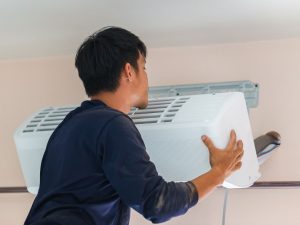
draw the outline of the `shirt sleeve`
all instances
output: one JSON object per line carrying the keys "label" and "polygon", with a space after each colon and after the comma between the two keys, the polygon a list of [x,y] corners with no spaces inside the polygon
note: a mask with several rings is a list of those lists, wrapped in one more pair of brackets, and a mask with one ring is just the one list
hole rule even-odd
{"label": "shirt sleeve", "polygon": [[109,181],[120,197],[123,202],[143,215],[146,219],[150,220],[154,223],[158,223],[166,221],[173,217],[184,214],[188,209],[196,204],[198,200],[198,194],[194,185],[190,182],[167,182],[158,174],[154,164],[150,160],[141,136],[131,119],[123,115],[113,118],[103,131],[101,135],[102,142],[100,151],[104,173]]}

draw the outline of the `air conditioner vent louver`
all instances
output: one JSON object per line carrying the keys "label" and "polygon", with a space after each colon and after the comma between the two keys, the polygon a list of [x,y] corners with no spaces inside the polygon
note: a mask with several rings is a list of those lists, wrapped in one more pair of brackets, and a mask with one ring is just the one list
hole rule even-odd
{"label": "air conditioner vent louver", "polygon": [[43,120],[46,122],[57,121],[61,122],[62,121],[64,117],[60,117],[62,118],[53,118],[49,119],[49,118]]}
{"label": "air conditioner vent louver", "polygon": [[36,116],[33,118],[37,119],[41,119],[45,117],[46,116]]}
{"label": "air conditioner vent louver", "polygon": [[[135,115],[139,114],[152,113],[160,113],[164,112],[164,109],[142,109],[144,110],[139,110],[134,112]],[[133,113],[132,111],[131,113]]]}
{"label": "air conditioner vent louver", "polygon": [[128,114],[136,125],[143,124],[165,123],[169,123],[173,121],[173,119],[176,115],[176,114],[179,110],[189,99],[189,97],[181,98],[183,97],[176,97],[178,98],[154,99],[149,100],[148,107],[145,109],[134,109]]}
{"label": "air conditioner vent louver", "polygon": [[180,109],[176,108],[171,108],[173,109],[169,109],[168,112],[176,112]]}
{"label": "air conditioner vent louver", "polygon": [[35,127],[38,125],[36,124],[29,124],[31,125],[27,125],[26,128]]}
{"label": "air conditioner vent louver", "polygon": [[31,123],[41,122],[41,120],[32,120]]}
{"label": "air conditioner vent louver", "polygon": [[46,124],[42,123],[40,126],[40,127],[44,127],[47,126],[45,127],[50,126],[57,126],[60,124],[58,123],[44,123]]}
{"label": "air conditioner vent louver", "polygon": [[77,107],[63,107],[61,108],[49,108],[45,109],[41,112],[34,116],[26,126],[24,130],[22,131],[23,133],[40,132],[50,131],[51,132],[55,130],[55,129],[70,111],[75,109]]}
{"label": "air conditioner vent louver", "polygon": [[[186,103],[189,98],[187,97],[178,97],[176,98],[149,99],[148,108],[143,109],[139,109],[135,108],[129,113],[129,115],[135,124],[142,124],[165,123],[170,123],[176,115],[180,108]],[[46,109],[34,116],[30,122],[26,126],[22,132],[24,133],[39,132],[52,132],[62,121],[68,113],[77,107],[64,107],[62,108],[50,108]]]}
{"label": "air conditioner vent louver", "polygon": [[23,133],[33,132],[35,130],[23,130]]}

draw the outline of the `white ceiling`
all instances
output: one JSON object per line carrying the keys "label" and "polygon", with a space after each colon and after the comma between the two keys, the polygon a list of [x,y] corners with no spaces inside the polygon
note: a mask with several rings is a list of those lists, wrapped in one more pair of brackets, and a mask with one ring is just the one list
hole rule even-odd
{"label": "white ceiling", "polygon": [[64,55],[75,54],[78,47],[85,37],[104,26],[113,25],[127,28],[140,37],[148,47],[161,47],[201,45],[220,43],[239,42],[300,37],[300,0],[294,0],[171,0],[37,0],[0,0],[0,59]]}

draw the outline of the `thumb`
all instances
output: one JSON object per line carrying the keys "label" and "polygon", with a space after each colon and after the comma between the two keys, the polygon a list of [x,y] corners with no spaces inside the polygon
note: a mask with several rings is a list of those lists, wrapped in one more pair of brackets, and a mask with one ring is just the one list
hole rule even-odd
{"label": "thumb", "polygon": [[201,138],[203,142],[207,147],[210,152],[214,151],[215,149],[215,147],[212,141],[208,136],[204,135],[201,137]]}

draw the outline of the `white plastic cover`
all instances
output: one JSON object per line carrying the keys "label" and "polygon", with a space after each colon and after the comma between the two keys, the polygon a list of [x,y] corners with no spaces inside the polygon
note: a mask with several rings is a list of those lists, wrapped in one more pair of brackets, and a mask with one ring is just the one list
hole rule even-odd
{"label": "white plastic cover", "polygon": [[242,188],[251,186],[260,176],[258,163],[247,109],[243,93],[236,92],[230,93],[209,94],[189,96],[189,100],[186,101],[176,114],[172,122],[167,124],[150,124],[136,125],[141,133],[151,159],[155,164],[160,175],[169,181],[188,181],[206,172],[210,169],[208,150],[201,140],[202,135],[208,135],[214,142],[217,147],[224,148],[228,143],[231,128],[235,130],[237,134],[237,138],[243,140],[244,146],[244,155],[242,161],[242,168],[238,171],[233,173],[223,184],[224,187],[231,188]]}
{"label": "white plastic cover", "polygon": [[[201,136],[205,134],[211,137],[217,147],[224,148],[227,144],[229,138],[230,130],[235,128],[238,138],[243,140],[245,153],[242,160],[243,164],[242,168],[238,171],[234,173],[224,182],[223,186],[228,188],[247,187],[251,186],[260,176],[258,162],[256,155],[247,109],[243,93],[237,92],[230,93],[206,94],[201,95],[181,96],[168,97],[152,99],[146,110],[139,110],[135,109],[129,114],[140,131],[145,143],[151,159],[155,164],[160,175],[169,181],[188,181],[208,171],[210,168],[207,149],[201,140]],[[62,120],[68,112],[75,108],[76,107],[50,108],[44,109],[36,113],[22,124],[17,130],[14,137],[21,166],[27,187],[29,192],[36,194],[39,186],[39,176],[41,160],[48,140],[53,131]]]}

